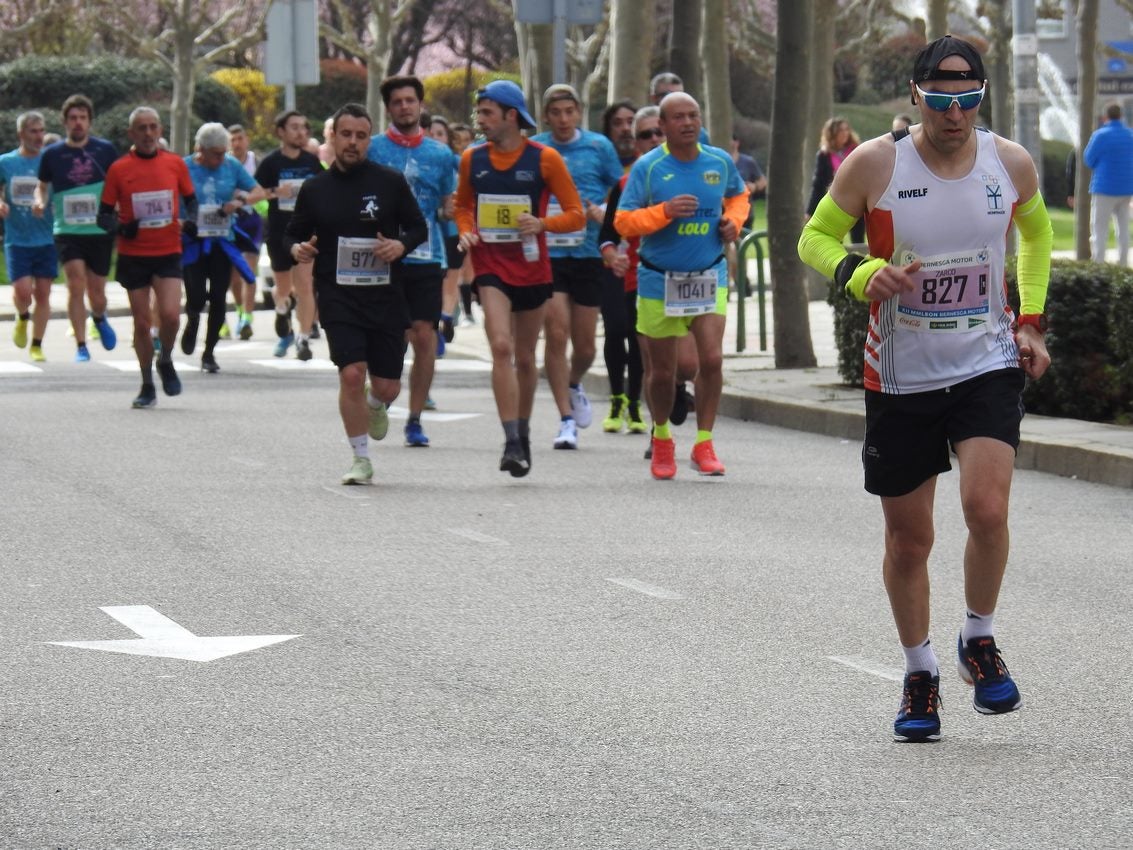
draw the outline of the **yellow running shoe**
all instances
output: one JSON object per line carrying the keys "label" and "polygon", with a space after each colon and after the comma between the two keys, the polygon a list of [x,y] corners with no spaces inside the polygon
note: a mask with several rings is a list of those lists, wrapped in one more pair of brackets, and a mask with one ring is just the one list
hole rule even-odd
{"label": "yellow running shoe", "polygon": [[13,331],[12,339],[16,347],[22,349],[27,346],[28,338],[27,332],[28,320],[21,318],[17,318]]}
{"label": "yellow running shoe", "polygon": [[35,362],[44,362],[46,359],[41,346],[33,344],[30,348],[30,359]]}

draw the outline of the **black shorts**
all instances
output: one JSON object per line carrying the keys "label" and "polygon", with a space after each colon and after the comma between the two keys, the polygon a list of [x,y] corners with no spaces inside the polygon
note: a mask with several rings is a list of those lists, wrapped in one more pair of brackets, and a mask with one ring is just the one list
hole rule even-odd
{"label": "black shorts", "polygon": [[288,250],[284,246],[283,234],[273,234],[269,232],[265,240],[270,260],[271,271],[280,272],[290,271],[297,264]]}
{"label": "black shorts", "polygon": [[258,253],[263,242],[263,218],[253,209],[241,209],[236,212],[234,223],[235,227],[235,243],[240,253]]}
{"label": "black shorts", "polygon": [[1005,369],[984,374],[944,389],[905,395],[866,391],[866,433],[862,453],[866,490],[874,495],[892,497],[908,494],[933,476],[950,470],[949,450],[962,441],[976,436],[1000,440],[1017,450],[1020,439],[1020,426],[1024,413],[1021,395],[1025,382],[1022,369]]}
{"label": "black shorts", "polygon": [[439,264],[403,264],[396,271],[397,278],[402,284],[406,302],[408,306],[411,321],[429,322],[435,329],[438,325],[442,304],[442,289],[444,270]]}
{"label": "black shorts", "polygon": [[402,374],[407,345],[404,327],[394,321],[385,326],[369,327],[346,323],[323,323],[331,360],[340,370],[353,363],[365,362],[370,376],[399,381]]}
{"label": "black shorts", "polygon": [[466,254],[459,249],[459,239],[457,235],[445,236],[445,246],[447,265],[447,270],[458,270],[462,267]]}
{"label": "black shorts", "polygon": [[94,235],[56,235],[54,240],[60,263],[64,264],[73,260],[82,260],[95,275],[104,277],[109,274],[114,244],[114,237]]}
{"label": "black shorts", "polygon": [[117,279],[127,291],[139,290],[152,285],[154,278],[170,278],[183,279],[182,257],[180,253],[155,256],[133,256],[119,253],[117,267]]}
{"label": "black shorts", "polygon": [[551,263],[553,278],[553,292],[564,292],[579,306],[600,307],[606,268],[600,258],[552,258]]}
{"label": "black shorts", "polygon": [[551,283],[518,286],[506,283],[496,275],[480,275],[475,278],[472,284],[474,294],[479,298],[478,289],[486,287],[494,288],[503,292],[511,302],[513,312],[521,312],[536,309],[543,305],[552,295],[553,289]]}

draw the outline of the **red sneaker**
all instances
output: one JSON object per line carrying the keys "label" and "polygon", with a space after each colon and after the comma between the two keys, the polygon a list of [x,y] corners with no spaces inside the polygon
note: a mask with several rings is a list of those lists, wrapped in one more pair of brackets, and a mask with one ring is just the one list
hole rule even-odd
{"label": "red sneaker", "polygon": [[675,452],[675,444],[672,438],[666,439],[659,439],[653,436],[652,441],[653,454],[651,460],[651,473],[654,478],[660,480],[668,480],[674,478],[676,473]]}
{"label": "red sneaker", "polygon": [[708,440],[694,445],[691,455],[691,467],[702,475],[721,476],[725,475],[725,467],[716,456],[712,441]]}

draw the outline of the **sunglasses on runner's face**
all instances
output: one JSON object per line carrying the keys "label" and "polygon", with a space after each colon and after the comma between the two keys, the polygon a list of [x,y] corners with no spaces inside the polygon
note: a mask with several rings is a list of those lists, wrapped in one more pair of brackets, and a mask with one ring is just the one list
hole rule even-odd
{"label": "sunglasses on runner's face", "polygon": [[916,90],[930,109],[940,112],[947,112],[951,107],[953,103],[957,104],[962,111],[966,111],[977,108],[982,101],[987,86],[982,86],[977,90],[961,93],[946,93],[926,92],[918,85]]}
{"label": "sunglasses on runner's face", "polygon": [[664,135],[662,130],[659,128],[655,128],[641,131],[636,134],[636,139],[644,141],[656,137],[660,137]]}

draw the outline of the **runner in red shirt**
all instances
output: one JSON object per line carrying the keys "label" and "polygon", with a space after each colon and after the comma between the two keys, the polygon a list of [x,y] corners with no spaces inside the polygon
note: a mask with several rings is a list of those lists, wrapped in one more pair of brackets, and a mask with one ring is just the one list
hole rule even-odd
{"label": "runner in red shirt", "polygon": [[[118,235],[117,277],[128,293],[134,324],[134,344],[142,374],[142,389],[133,402],[133,408],[152,408],[157,404],[152,372],[154,348],[151,336],[150,291],[156,295],[161,355],[157,365],[165,394],[172,396],[181,393],[181,383],[174,368],[171,356],[179,325],[182,286],[181,230],[195,231],[197,203],[186,162],[157,145],[163,131],[158,114],[151,107],[139,107],[130,114],[128,134],[133,145],[129,153],[114,163],[107,172],[98,222],[101,228]],[[187,219],[183,224],[179,219],[179,199],[184,198]]]}

